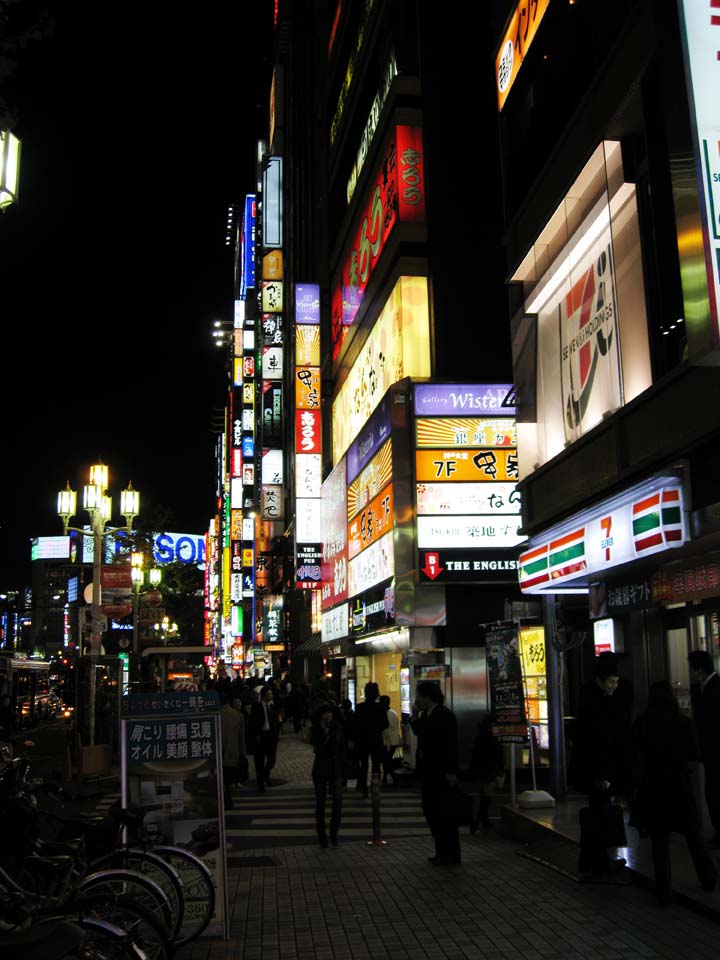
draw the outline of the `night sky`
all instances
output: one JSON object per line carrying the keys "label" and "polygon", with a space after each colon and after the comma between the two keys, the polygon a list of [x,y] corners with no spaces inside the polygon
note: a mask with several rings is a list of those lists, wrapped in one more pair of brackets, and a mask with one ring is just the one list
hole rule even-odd
{"label": "night sky", "polygon": [[34,10],[49,10],[55,19],[52,35],[24,49],[13,74],[0,82],[0,94],[19,112],[15,132],[22,140],[20,199],[0,219],[2,442],[0,447],[4,494],[0,511],[0,591],[30,582],[29,538],[62,534],[55,494],[69,480],[80,496],[88,466],[100,457],[110,467],[110,492],[119,507],[119,491],[131,480],[147,504],[160,504],[174,514],[176,532],[203,533],[214,510],[212,408],[221,408],[227,391],[222,356],[210,337],[214,318],[232,319],[232,259],[224,240],[227,205],[253,190],[255,142],[265,132],[271,61],[272,3],[210,4],[188,8],[165,2],[124,6],[35,0],[22,0],[12,13],[28,19]]}

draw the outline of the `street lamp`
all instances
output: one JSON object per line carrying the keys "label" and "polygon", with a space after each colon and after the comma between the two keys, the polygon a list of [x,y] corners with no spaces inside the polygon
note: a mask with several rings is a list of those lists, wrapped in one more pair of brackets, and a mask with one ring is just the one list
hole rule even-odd
{"label": "street lamp", "polygon": [[[120,512],[126,522],[124,527],[105,528],[112,515],[112,499],[107,493],[109,480],[108,467],[101,462],[90,467],[89,482],[83,489],[83,509],[90,515],[93,544],[92,623],[90,650],[91,661],[90,684],[90,745],[95,746],[96,662],[100,652],[102,636],[101,609],[102,544],[103,537],[121,530],[130,532],[134,518],[139,514],[139,492],[129,482],[127,490],[122,490]],[[77,495],[67,482],[65,489],[58,493],[58,514],[62,519],[65,536],[71,531],[88,537],[87,530],[69,526],[69,518],[77,516]]]}
{"label": "street lamp", "polygon": [[[140,552],[132,552],[131,557],[131,573],[133,596],[133,634],[132,641],[133,659],[136,664],[139,650],[138,640],[139,606],[139,600],[141,589],[145,583],[144,554]],[[148,579],[150,584],[154,589],[161,582],[162,574],[159,568],[153,567],[148,570]]]}

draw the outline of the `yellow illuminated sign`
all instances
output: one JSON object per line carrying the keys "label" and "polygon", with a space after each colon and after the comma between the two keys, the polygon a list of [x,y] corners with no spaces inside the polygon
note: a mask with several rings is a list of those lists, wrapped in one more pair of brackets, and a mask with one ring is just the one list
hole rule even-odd
{"label": "yellow illuminated sign", "polygon": [[498,111],[502,110],[523,61],[534,39],[539,26],[551,0],[520,0],[512,15],[496,57],[496,80],[498,103]]}
{"label": "yellow illuminated sign", "polygon": [[423,277],[402,276],[397,282],[333,403],[333,457],[335,465],[348,448],[381,400],[389,387],[405,377],[427,377],[431,376],[427,280]]}
{"label": "yellow illuminated sign", "polygon": [[518,481],[517,454],[515,450],[489,449],[449,450],[416,450],[416,481],[423,482],[466,481]]}

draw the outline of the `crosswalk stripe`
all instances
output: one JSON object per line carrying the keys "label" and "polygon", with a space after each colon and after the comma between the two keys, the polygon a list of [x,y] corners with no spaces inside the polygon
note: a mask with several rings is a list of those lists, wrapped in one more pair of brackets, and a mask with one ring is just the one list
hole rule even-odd
{"label": "crosswalk stripe", "polygon": [[[267,838],[316,837],[316,829],[304,828],[281,830],[275,829],[266,831],[255,827],[244,829],[225,829],[225,837],[250,838]],[[381,828],[381,833],[390,836],[409,836],[416,835],[420,829],[428,830],[423,822],[422,827],[393,827],[387,830]],[[353,827],[346,828],[341,822],[340,831],[341,836],[348,836],[367,837],[372,831],[365,828]]]}

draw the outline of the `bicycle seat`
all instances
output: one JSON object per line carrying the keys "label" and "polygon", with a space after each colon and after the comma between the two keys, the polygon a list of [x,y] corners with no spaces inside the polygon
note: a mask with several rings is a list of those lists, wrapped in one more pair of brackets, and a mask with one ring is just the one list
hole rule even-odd
{"label": "bicycle seat", "polygon": [[137,827],[141,825],[147,812],[163,809],[162,804],[153,804],[148,806],[124,808],[117,806],[110,808],[108,812],[114,819],[125,826],[132,827]]}
{"label": "bicycle seat", "polygon": [[74,838],[63,841],[45,840],[40,841],[39,848],[42,854],[57,855],[67,855],[76,858],[84,851],[85,843],[82,838]]}

